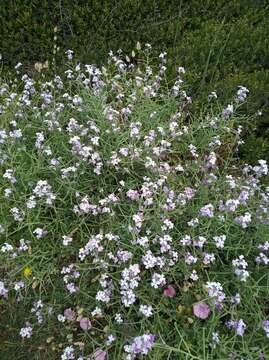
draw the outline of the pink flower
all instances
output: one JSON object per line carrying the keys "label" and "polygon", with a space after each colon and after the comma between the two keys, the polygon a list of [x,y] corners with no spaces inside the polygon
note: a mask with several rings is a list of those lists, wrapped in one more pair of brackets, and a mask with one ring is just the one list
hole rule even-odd
{"label": "pink flower", "polygon": [[168,297],[174,297],[176,294],[175,288],[171,285],[169,285],[165,290],[164,288],[163,295],[163,296]]}
{"label": "pink flower", "polygon": [[81,329],[86,331],[87,330],[90,328],[91,328],[91,323],[89,319],[85,317],[82,317],[80,320],[80,325]]}
{"label": "pink flower", "polygon": [[196,317],[201,319],[205,319],[209,316],[211,311],[209,306],[205,303],[203,302],[199,302],[193,305],[193,312]]}
{"label": "pink flower", "polygon": [[72,308],[68,308],[64,310],[64,316],[70,321],[74,321],[76,317],[76,315],[74,311],[75,310],[70,309]]}
{"label": "pink flower", "polygon": [[106,360],[107,356],[107,353],[104,351],[100,349],[97,349],[94,353],[93,355],[94,359],[95,360]]}

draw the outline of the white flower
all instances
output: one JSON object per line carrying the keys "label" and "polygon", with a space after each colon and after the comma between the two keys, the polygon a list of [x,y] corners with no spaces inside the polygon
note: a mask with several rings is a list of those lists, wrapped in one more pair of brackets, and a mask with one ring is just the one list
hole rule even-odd
{"label": "white flower", "polygon": [[165,285],[166,284],[166,280],[163,274],[154,273],[152,276],[151,285],[152,287],[156,289],[160,287]]}
{"label": "white flower", "polygon": [[122,315],[119,313],[118,312],[115,316],[115,319],[116,323],[120,324],[123,323]]}
{"label": "white flower", "polygon": [[151,305],[140,305],[139,310],[140,313],[144,315],[144,316],[148,318],[149,317],[153,315],[153,309]]}
{"label": "white flower", "polygon": [[65,316],[64,316],[61,314],[60,313],[57,317],[58,321],[64,323],[66,319]]}
{"label": "white flower", "polygon": [[63,240],[63,244],[64,246],[68,246],[73,240],[73,238],[69,236],[62,236]]}
{"label": "white flower", "polygon": [[32,335],[32,328],[31,326],[27,326],[25,327],[20,329],[20,336],[23,338],[30,338]]}

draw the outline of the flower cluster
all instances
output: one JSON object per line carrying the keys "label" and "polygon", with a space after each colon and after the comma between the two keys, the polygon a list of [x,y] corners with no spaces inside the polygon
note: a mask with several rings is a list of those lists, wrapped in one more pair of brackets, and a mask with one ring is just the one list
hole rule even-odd
{"label": "flower cluster", "polygon": [[156,337],[152,334],[145,334],[141,336],[139,336],[134,338],[131,344],[132,345],[125,345],[124,349],[129,355],[127,356],[127,360],[130,360],[135,359],[138,354],[145,355],[149,354],[148,353],[151,349],[153,345],[155,338]]}

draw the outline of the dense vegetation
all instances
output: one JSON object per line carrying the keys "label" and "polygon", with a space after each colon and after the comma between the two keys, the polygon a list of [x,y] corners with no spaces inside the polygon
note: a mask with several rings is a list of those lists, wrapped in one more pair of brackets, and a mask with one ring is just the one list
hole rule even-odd
{"label": "dense vegetation", "polygon": [[13,78],[0,84],[1,106],[0,152],[2,169],[0,199],[1,208],[0,229],[0,300],[1,322],[0,359],[15,358],[23,360],[129,360],[145,358],[154,360],[267,359],[269,352],[268,282],[269,188],[264,180],[268,179],[268,167],[264,159],[260,159],[255,166],[241,165],[236,155],[242,141],[243,124],[254,121],[255,117],[239,114],[250,91],[240,85],[224,108],[212,92],[203,109],[189,116],[190,93],[185,91],[184,79],[187,75],[183,67],[178,67],[176,81],[168,88],[166,80],[166,53],[159,54],[159,66],[155,68],[151,62],[150,47],[146,46],[140,52],[140,58],[127,63],[125,56],[110,54],[107,66],[101,69],[72,60],[72,51],[67,52],[69,63],[62,76],[54,76],[48,81],[35,80],[22,73],[23,67],[17,67],[18,82]]}
{"label": "dense vegetation", "polygon": [[57,0],[2,0],[0,4],[0,166],[0,360],[131,360],[144,358],[155,360],[264,360],[269,358],[269,185],[268,168],[269,150],[269,2],[260,0],[173,0],[169,1],[107,0]]}
{"label": "dense vegetation", "polygon": [[115,50],[121,48],[127,53],[131,52],[136,42],[152,44],[155,53],[166,50],[169,56],[168,69],[168,76],[171,80],[175,75],[175,64],[180,64],[188,70],[187,83],[191,85],[193,97],[193,107],[197,110],[204,101],[209,91],[216,90],[219,96],[225,100],[229,98],[235,86],[241,84],[250,89],[249,99],[245,107],[248,113],[254,113],[261,108],[262,114],[248,131],[246,138],[246,146],[241,148],[241,156],[252,163],[261,157],[269,159],[269,113],[268,108],[269,98],[269,27],[268,23],[269,5],[267,1],[257,0],[193,0],[187,1],[173,0],[169,1],[113,0],[70,1],[66,0],[55,1],[45,0],[3,0],[0,4],[1,34],[1,45],[0,50],[5,64],[12,68],[19,60],[31,67],[35,62],[48,60],[52,69],[54,29],[57,25],[57,45],[60,49],[56,57],[56,65],[61,66],[63,59],[61,50],[73,49],[82,61],[103,64],[110,49]]}

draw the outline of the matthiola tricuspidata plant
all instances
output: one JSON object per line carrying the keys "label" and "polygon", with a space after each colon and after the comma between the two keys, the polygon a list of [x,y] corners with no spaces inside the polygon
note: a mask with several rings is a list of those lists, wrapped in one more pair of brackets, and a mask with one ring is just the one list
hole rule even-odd
{"label": "matthiola tricuspidata plant", "polygon": [[215,91],[208,96],[207,111],[190,115],[188,110],[192,100],[183,83],[185,69],[179,66],[174,84],[167,84],[165,76],[166,66],[166,53],[159,54],[160,67],[150,66],[150,45],[145,45],[143,60],[133,62],[121,53],[110,53],[106,68],[80,64],[73,59],[73,51],[67,50],[67,68],[63,76],[56,75],[49,81],[35,80],[23,72],[23,66],[17,67],[18,79],[0,84],[1,117],[0,144],[2,176],[1,181],[1,222],[0,272],[1,346],[3,354],[22,354],[22,359],[98,360],[147,358],[152,359],[261,359],[269,353],[269,304],[268,300],[269,228],[269,205],[268,168],[263,158],[255,165],[241,164],[237,156],[246,119],[236,114],[250,91],[240,85],[230,103],[220,107]]}

